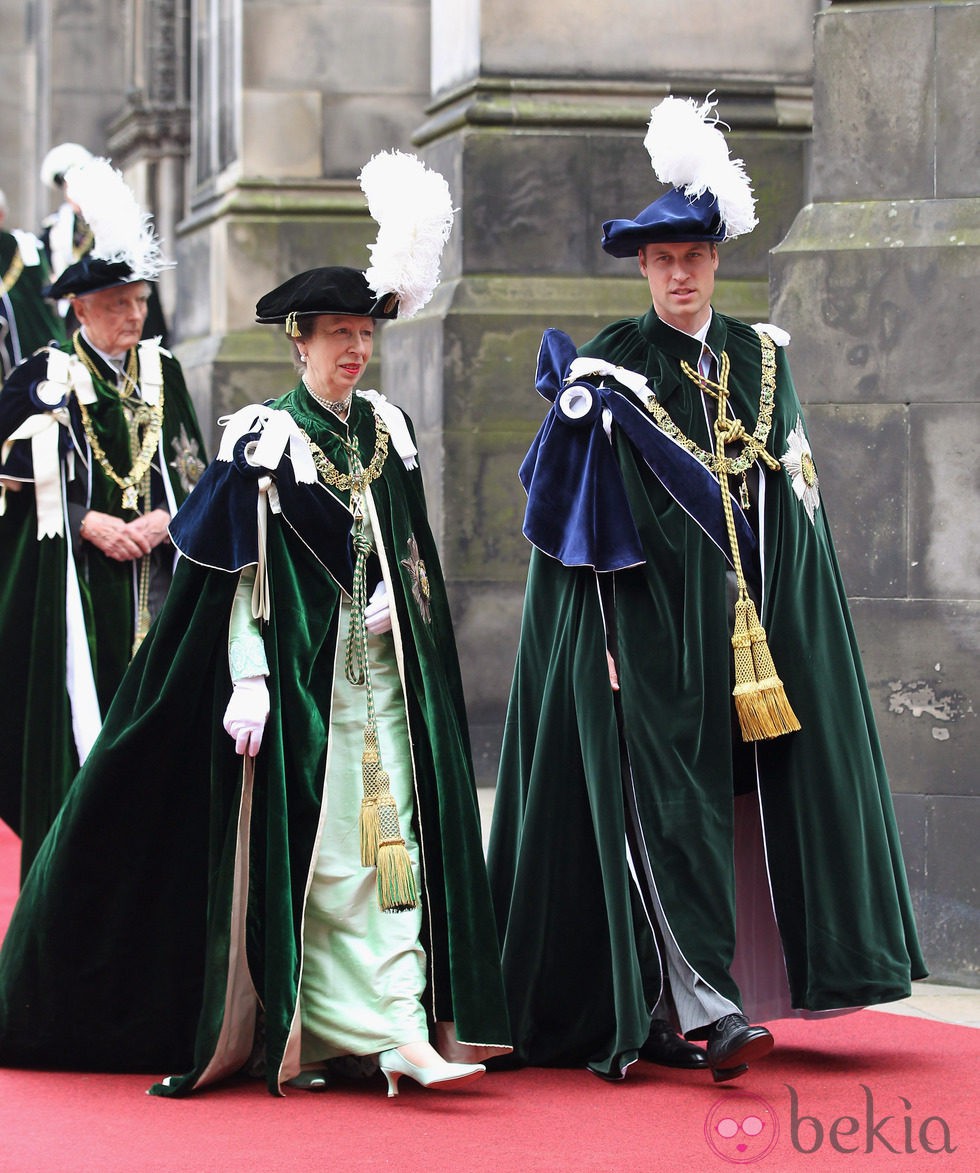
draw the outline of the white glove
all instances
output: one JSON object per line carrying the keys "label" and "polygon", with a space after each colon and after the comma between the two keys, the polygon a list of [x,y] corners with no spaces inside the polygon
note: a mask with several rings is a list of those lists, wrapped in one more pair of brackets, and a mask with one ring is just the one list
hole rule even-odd
{"label": "white glove", "polygon": [[236,753],[253,757],[258,754],[270,708],[269,694],[264,675],[241,678],[235,682],[232,696],[224,713],[223,728],[235,741]]}
{"label": "white glove", "polygon": [[389,632],[392,627],[389,602],[385,584],[383,580],[377,585],[365,609],[364,616],[365,626],[369,633],[377,635]]}

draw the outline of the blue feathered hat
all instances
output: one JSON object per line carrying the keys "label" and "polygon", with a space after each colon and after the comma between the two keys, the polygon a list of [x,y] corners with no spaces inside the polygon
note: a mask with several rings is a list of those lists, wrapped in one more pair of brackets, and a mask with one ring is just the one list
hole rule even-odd
{"label": "blue feathered hat", "polygon": [[653,109],[644,143],[658,179],[672,188],[637,214],[634,219],[612,219],[603,224],[602,249],[614,256],[622,258],[635,256],[639,248],[649,243],[703,241],[719,243],[751,231],[757,223],[751,186],[742,161],[730,157],[727,144],[712,113],[715,104],[709,97],[702,104],[669,96]]}

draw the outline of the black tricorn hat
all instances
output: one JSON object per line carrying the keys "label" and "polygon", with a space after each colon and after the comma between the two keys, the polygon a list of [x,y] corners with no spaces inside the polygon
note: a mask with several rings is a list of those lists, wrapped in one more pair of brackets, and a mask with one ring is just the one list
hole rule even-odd
{"label": "black tricorn hat", "polygon": [[398,300],[396,295],[386,294],[379,298],[371,289],[362,270],[343,266],[330,266],[309,270],[292,277],[259,299],[256,305],[256,321],[262,323],[287,323],[287,333],[296,336],[292,328],[296,317],[327,314],[346,314],[383,319],[395,319],[398,314]]}
{"label": "black tricorn hat", "polygon": [[139,280],[149,280],[145,277],[135,277],[132,266],[126,261],[106,261],[87,254],[78,261],[67,267],[53,283],[42,291],[42,296],[52,299],[61,299],[74,296],[80,296]]}

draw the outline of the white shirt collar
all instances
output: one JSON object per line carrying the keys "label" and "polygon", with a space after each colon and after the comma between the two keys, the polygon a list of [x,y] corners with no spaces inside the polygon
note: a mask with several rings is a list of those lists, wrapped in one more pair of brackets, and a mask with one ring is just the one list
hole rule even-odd
{"label": "white shirt collar", "polygon": [[82,336],[87,345],[116,373],[121,376],[123,376],[127,351],[117,355],[110,355],[103,351],[94,344],[88,336],[83,325],[82,325],[81,330]]}

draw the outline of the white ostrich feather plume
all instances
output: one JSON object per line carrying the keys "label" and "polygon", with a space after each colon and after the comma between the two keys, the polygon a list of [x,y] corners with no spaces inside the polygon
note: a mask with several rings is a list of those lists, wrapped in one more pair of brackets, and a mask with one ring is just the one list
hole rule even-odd
{"label": "white ostrich feather plume", "polygon": [[376,295],[395,294],[399,300],[399,319],[411,318],[430,300],[439,282],[441,256],[452,229],[454,214],[450,190],[442,175],[427,168],[416,156],[398,151],[376,153],[362,168],[359,181],[368,202],[369,212],[378,225],[377,241],[370,248],[371,264],[366,271],[367,282]]}
{"label": "white ostrich feather plume", "polygon": [[91,256],[109,262],[125,262],[132,268],[134,280],[154,280],[162,269],[170,265],[162,259],[160,243],[153,229],[151,215],[141,210],[133,193],[118,170],[106,158],[93,158],[70,168],[65,175],[66,195],[77,206],[93,233],[94,241]]}
{"label": "white ostrich feather plume", "polygon": [[644,143],[649,154],[654,171],[660,181],[682,190],[693,201],[708,191],[717,198],[727,240],[751,231],[758,224],[751,185],[742,160],[731,158],[725,138],[718,126],[719,120],[712,114],[716,103],[709,97],[702,103],[668,96],[653,109]]}
{"label": "white ostrich feather plume", "polygon": [[64,142],[51,149],[45,156],[42,162],[40,176],[43,183],[48,187],[55,188],[57,176],[64,177],[68,169],[92,158],[91,153],[80,144],[72,142]]}

